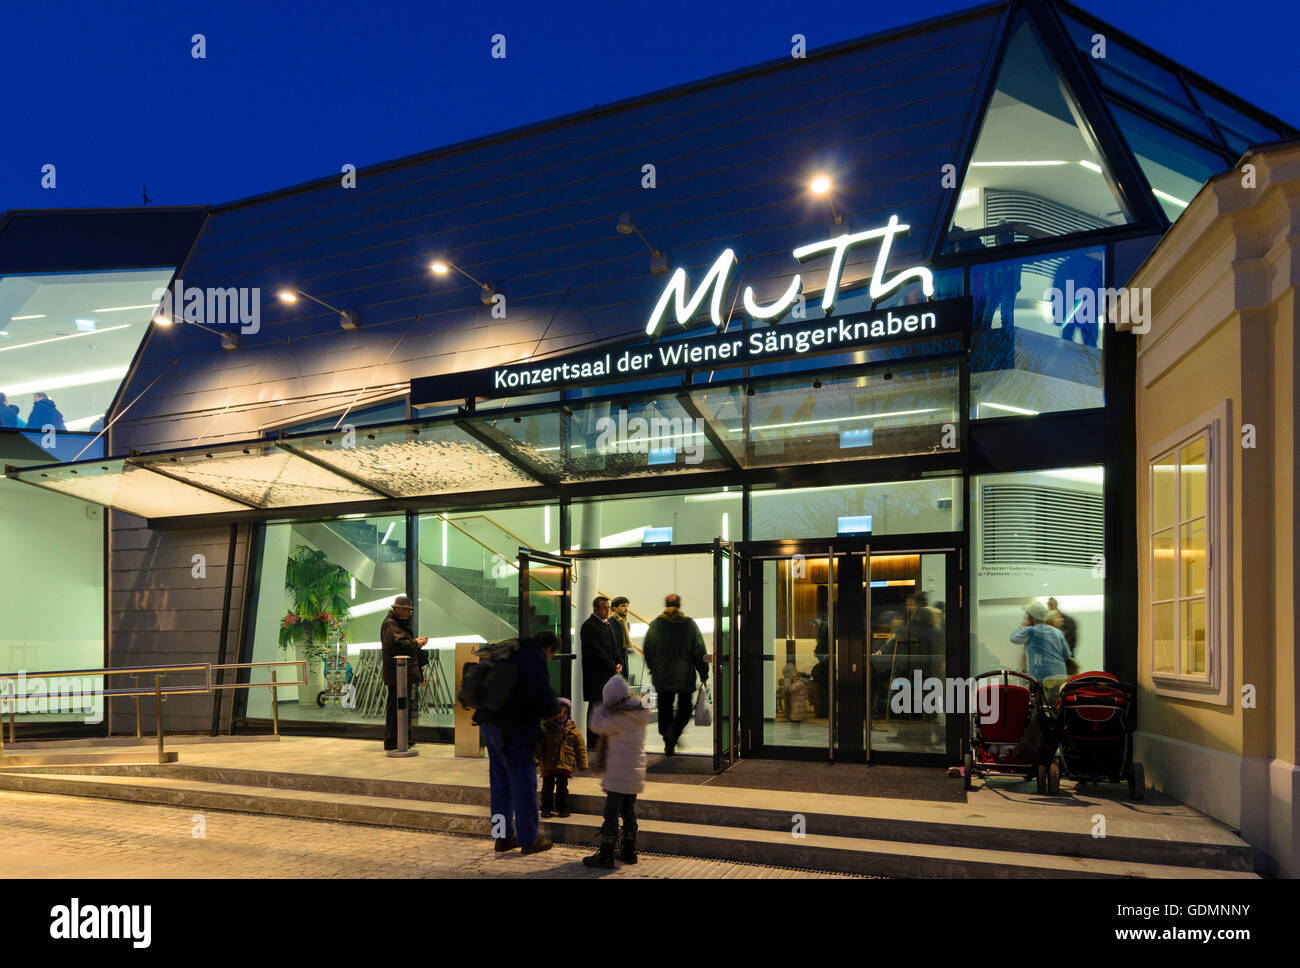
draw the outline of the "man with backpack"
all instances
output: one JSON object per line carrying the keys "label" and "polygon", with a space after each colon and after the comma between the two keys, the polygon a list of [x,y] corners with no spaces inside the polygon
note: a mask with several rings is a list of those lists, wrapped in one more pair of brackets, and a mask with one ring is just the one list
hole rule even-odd
{"label": "man with backpack", "polygon": [[[491,707],[480,704],[474,716],[489,757],[491,821],[496,852],[505,852],[522,845],[522,854],[531,854],[550,849],[554,843],[540,835],[535,750],[541,731],[541,721],[555,716],[559,708],[547,674],[547,664],[559,650],[559,640],[550,630],[542,630],[533,637],[518,640],[517,646],[492,662],[513,666],[513,688],[500,700],[490,700]],[[489,695],[494,691],[491,682],[484,682],[483,695]]]}

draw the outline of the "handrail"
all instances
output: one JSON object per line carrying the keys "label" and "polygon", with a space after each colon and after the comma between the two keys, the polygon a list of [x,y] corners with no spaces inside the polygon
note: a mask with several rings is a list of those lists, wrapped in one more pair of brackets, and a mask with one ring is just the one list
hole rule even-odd
{"label": "handrail", "polygon": [[[14,687],[0,687],[0,718],[7,703],[9,714],[9,743],[15,743],[15,718],[18,699],[16,684],[31,679],[50,679],[76,677],[97,677],[101,679],[115,675],[129,675],[134,679],[147,672],[154,675],[154,687],[112,689],[98,688],[78,691],[81,696],[130,696],[136,699],[136,736],[141,737],[139,696],[153,693],[156,705],[156,724],[159,764],[165,762],[162,704],[166,696],[213,693],[220,689],[271,687],[275,735],[278,736],[277,688],[281,686],[307,686],[306,660],[278,660],[280,661],[223,664],[201,663],[167,666],[134,666],[28,673],[22,670],[15,673],[0,673],[0,683],[13,682]],[[263,668],[271,668],[271,681],[267,683],[252,683],[213,684],[211,671]],[[164,689],[161,680],[170,672],[203,672],[204,687],[186,686]],[[300,679],[289,682],[277,682],[275,668],[283,666],[300,666]],[[71,692],[24,692],[23,700],[71,697]],[[0,754],[4,747],[3,727],[0,722]]]}

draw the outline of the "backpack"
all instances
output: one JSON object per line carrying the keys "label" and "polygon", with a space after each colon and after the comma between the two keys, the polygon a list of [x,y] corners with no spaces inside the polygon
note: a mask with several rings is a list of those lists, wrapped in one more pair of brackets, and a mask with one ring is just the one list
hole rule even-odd
{"label": "backpack", "polygon": [[498,712],[505,708],[514,694],[518,679],[518,667],[507,659],[520,647],[517,639],[511,639],[495,644],[485,644],[475,651],[478,660],[463,664],[461,685],[457,695],[458,702],[467,710],[483,710]]}

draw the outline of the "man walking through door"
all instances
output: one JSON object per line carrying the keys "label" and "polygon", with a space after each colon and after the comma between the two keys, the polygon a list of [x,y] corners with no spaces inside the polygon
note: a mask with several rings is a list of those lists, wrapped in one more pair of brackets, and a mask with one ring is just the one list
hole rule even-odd
{"label": "man walking through door", "polygon": [[680,595],[670,593],[665,599],[665,609],[650,625],[644,640],[643,652],[658,698],[658,727],[665,744],[665,755],[673,756],[678,741],[693,712],[693,698],[697,673],[702,684],[707,682],[709,670],[703,637],[695,621],[682,613]]}
{"label": "man walking through door", "polygon": [[[593,603],[593,612],[581,626],[580,635],[584,699],[587,705],[589,721],[592,710],[601,702],[604,687],[610,678],[624,672],[625,659],[621,646],[616,644],[615,633],[609,622],[611,607],[610,600],[604,596],[597,596]],[[588,725],[588,746],[594,748],[596,738]]]}

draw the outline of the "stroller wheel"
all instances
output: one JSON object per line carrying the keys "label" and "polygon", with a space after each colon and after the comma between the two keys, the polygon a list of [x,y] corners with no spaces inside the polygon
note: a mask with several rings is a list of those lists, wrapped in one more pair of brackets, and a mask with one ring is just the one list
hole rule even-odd
{"label": "stroller wheel", "polygon": [[1053,796],[1059,794],[1060,790],[1060,768],[1054,761],[1049,767],[1047,771],[1047,792]]}
{"label": "stroller wheel", "polygon": [[1129,783],[1130,795],[1133,800],[1143,800],[1145,795],[1145,784],[1144,769],[1141,763],[1134,762],[1131,768]]}
{"label": "stroller wheel", "polygon": [[963,757],[963,778],[964,776],[963,786],[966,791],[973,789],[973,758],[970,752],[966,752]]}
{"label": "stroller wheel", "polygon": [[1048,786],[1047,769],[1044,765],[1040,764],[1037,768],[1036,785],[1037,793],[1041,795],[1046,794]]}
{"label": "stroller wheel", "polygon": [[325,705],[326,691],[322,691],[317,694],[316,700],[318,707],[324,707]]}

